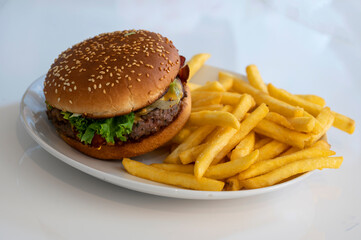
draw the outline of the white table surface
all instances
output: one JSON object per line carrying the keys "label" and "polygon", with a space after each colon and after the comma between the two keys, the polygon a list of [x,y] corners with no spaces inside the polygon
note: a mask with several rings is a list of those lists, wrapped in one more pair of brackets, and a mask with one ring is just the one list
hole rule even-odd
{"label": "white table surface", "polygon": [[247,65],[253,63],[257,64],[265,81],[297,93],[311,93],[323,96],[332,108],[361,122],[361,14],[361,3],[357,1],[233,1],[151,1],[8,1],[0,0],[0,158],[0,239],[273,239],[361,239],[361,139],[359,124],[352,136],[333,128],[328,134],[332,149],[345,158],[341,169],[319,171],[300,183],[279,191],[249,198],[211,201],[174,199],[143,194],[109,184],[72,168],[49,154],[36,144],[25,131],[19,119],[19,105],[22,94],[34,80],[45,73],[56,56],[71,45],[102,32],[135,28],[147,29],[159,32],[173,40],[180,53],[189,58],[200,51],[213,54],[208,64],[242,73]]}

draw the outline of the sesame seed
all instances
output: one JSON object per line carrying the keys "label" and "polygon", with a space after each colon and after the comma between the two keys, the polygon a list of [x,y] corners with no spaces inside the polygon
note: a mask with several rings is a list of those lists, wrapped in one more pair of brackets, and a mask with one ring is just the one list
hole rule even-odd
{"label": "sesame seed", "polygon": [[91,92],[91,87],[88,87],[88,91]]}
{"label": "sesame seed", "polygon": [[60,101],[60,97],[56,100],[58,100],[59,103]]}
{"label": "sesame seed", "polygon": [[95,85],[94,83],[93,88],[96,89],[97,87],[96,83]]}
{"label": "sesame seed", "polygon": [[106,90],[104,89],[103,88],[103,93],[106,94]]}
{"label": "sesame seed", "polygon": [[98,87],[99,88],[101,88],[102,87],[101,82]]}
{"label": "sesame seed", "polygon": [[69,100],[69,103],[72,104],[72,102],[73,101]]}

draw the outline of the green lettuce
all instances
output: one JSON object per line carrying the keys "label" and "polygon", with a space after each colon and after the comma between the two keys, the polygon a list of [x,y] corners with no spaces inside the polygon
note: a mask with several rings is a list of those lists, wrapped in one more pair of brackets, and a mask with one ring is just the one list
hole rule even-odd
{"label": "green lettuce", "polygon": [[134,121],[134,114],[133,112],[127,115],[119,116],[111,118],[103,119],[98,119],[86,118],[80,115],[73,114],[69,112],[64,112],[63,110],[62,114],[64,119],[68,120],[78,133],[78,138],[83,142],[90,145],[95,134],[95,133],[101,136],[105,139],[107,143],[115,144],[115,137],[122,141],[127,141],[126,135],[131,134]]}

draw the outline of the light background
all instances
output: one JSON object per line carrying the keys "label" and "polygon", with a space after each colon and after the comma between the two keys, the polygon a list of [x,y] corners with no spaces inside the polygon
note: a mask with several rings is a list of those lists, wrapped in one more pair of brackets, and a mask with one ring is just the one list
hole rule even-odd
{"label": "light background", "polygon": [[359,125],[352,136],[333,129],[328,136],[334,150],[345,158],[342,168],[336,171],[327,170],[313,175],[296,187],[272,194],[246,199],[222,201],[187,201],[151,196],[126,190],[100,181],[84,174],[62,163],[41,149],[25,132],[18,119],[20,98],[28,86],[37,78],[46,73],[53,60],[62,51],[76,43],[99,33],[127,29],[146,29],[159,32],[173,40],[182,55],[188,58],[199,52],[207,52],[213,54],[207,64],[242,73],[248,64],[257,64],[265,81],[295,93],[311,93],[323,96],[332,108],[361,122],[361,13],[361,2],[356,0],[282,1],[223,1],[219,0],[203,1],[144,1],[0,1],[0,109],[1,115],[0,136],[0,239],[62,239],[87,238],[91,239],[125,237],[156,239],[240,239],[258,239],[255,237],[277,237],[284,239],[361,239],[361,191],[360,187],[361,155],[360,150],[361,142]]}

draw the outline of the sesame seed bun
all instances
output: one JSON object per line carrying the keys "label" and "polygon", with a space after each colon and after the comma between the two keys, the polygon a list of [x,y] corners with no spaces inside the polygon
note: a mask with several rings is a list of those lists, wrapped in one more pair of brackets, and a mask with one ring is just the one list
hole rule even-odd
{"label": "sesame seed bun", "polygon": [[152,103],[161,97],[180,70],[180,57],[172,42],[159,34],[143,30],[127,30],[101,34],[77,44],[60,54],[51,67],[46,76],[44,83],[44,92],[46,100],[50,105],[58,109],[74,113],[85,114],[89,117],[98,118],[107,118],[127,114],[142,108]]}
{"label": "sesame seed bun", "polygon": [[160,131],[152,135],[145,138],[138,142],[125,142],[120,145],[103,145],[98,148],[83,144],[80,142],[72,138],[70,138],[62,134],[60,135],[65,142],[74,148],[85,154],[96,158],[105,160],[120,159],[124,157],[132,157],[136,156],[152,151],[170,141],[179,131],[186,123],[189,117],[191,110],[191,97],[189,89],[186,85],[184,88],[187,94],[182,100],[181,105],[181,109],[176,118],[172,123]]}

